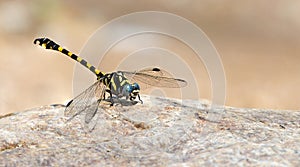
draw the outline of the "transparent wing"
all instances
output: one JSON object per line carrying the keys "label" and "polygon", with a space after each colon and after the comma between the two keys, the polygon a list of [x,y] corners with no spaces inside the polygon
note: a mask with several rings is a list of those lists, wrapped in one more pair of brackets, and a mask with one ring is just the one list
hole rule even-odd
{"label": "transparent wing", "polygon": [[89,123],[90,121],[95,115],[97,111],[100,101],[103,96],[103,93],[105,93],[105,85],[99,80],[96,82],[76,97],[67,104],[64,114],[67,117],[69,117],[68,122],[76,116],[84,112],[86,113],[85,118],[85,123]]}
{"label": "transparent wing", "polygon": [[149,68],[135,72],[132,72],[122,71],[127,78],[132,81],[135,81],[145,83],[145,84],[157,87],[177,88],[183,87],[187,85],[187,83],[185,80],[181,79],[172,78],[167,72],[158,68]]}
{"label": "transparent wing", "polygon": [[149,67],[151,68],[147,68],[137,71],[133,72],[136,73],[140,73],[156,76],[161,76],[159,77],[166,76],[164,77],[168,76],[168,73],[165,71],[159,68],[155,67]]}
{"label": "transparent wing", "polygon": [[97,102],[96,100],[85,112],[86,112],[85,116],[83,113],[83,117],[85,117],[81,119],[84,128],[86,132],[92,132],[96,126],[99,118],[98,116],[99,110],[100,98]]}
{"label": "transparent wing", "polygon": [[94,103],[90,105],[90,107],[85,111],[86,113],[84,117],[84,122],[85,124],[89,124],[96,114],[97,113],[100,101],[94,101]]}

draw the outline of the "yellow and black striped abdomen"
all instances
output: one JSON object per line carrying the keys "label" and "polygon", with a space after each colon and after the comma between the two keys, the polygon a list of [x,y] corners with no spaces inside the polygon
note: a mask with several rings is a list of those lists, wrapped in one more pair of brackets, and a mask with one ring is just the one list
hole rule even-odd
{"label": "yellow and black striped abdomen", "polygon": [[68,56],[74,60],[78,62],[87,68],[95,74],[97,74],[96,75],[98,79],[104,76],[105,74],[89,63],[87,61],[76,55],[64,48],[59,45],[53,41],[47,38],[39,38],[34,40],[34,44],[38,44],[37,43],[41,46],[46,49],[55,50],[60,52]]}

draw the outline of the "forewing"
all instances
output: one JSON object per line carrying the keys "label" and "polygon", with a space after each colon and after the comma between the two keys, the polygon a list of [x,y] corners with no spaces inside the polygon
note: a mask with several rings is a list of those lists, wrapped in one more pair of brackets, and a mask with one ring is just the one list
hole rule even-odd
{"label": "forewing", "polygon": [[[68,121],[69,120],[73,119],[76,116],[82,113],[82,112],[86,112],[86,117],[91,117],[88,115],[96,115],[94,114],[93,114],[97,108],[98,107],[99,99],[101,99],[105,89],[105,85],[99,80],[96,82],[80,94],[68,103],[67,105],[64,113],[66,117],[69,117]],[[89,118],[87,118],[88,121]]]}
{"label": "forewing", "polygon": [[141,73],[150,75],[155,76],[161,76],[159,77],[165,76],[165,77],[167,76],[167,72],[159,68],[155,67],[149,67],[151,68],[147,68],[134,72],[137,73]]}
{"label": "forewing", "polygon": [[125,75],[130,81],[135,81],[139,83],[142,83],[156,87],[160,87],[177,88],[183,87],[187,85],[187,83],[185,80],[173,78],[165,71],[158,68],[149,68],[136,72],[132,72],[122,71]]}
{"label": "forewing", "polygon": [[139,82],[142,82],[149,85],[156,87],[161,87],[174,88],[178,88],[183,87],[187,85],[187,82],[185,80],[173,78],[163,77],[156,76],[140,73],[136,73],[133,78],[135,80]]}

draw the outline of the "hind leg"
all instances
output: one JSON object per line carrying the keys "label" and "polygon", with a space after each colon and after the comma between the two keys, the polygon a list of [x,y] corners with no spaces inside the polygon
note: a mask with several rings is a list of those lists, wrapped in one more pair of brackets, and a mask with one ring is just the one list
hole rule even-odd
{"label": "hind leg", "polygon": [[[110,97],[109,98],[111,103],[110,106],[113,106],[114,102],[113,101],[112,92],[108,89],[105,91],[110,94]],[[103,96],[104,101],[106,98],[105,94],[107,93],[104,93]]]}

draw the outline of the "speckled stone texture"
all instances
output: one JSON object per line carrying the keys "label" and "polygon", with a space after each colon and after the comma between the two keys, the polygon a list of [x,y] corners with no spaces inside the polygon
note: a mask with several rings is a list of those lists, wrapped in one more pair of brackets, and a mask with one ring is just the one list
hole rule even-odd
{"label": "speckled stone texture", "polygon": [[0,166],[217,166],[231,166],[235,165],[246,166],[300,166],[300,111],[284,111],[236,108],[228,107],[211,109],[210,104],[205,101],[180,100],[157,97],[143,96],[144,104],[126,105],[118,105],[111,107],[105,103],[101,104],[96,116],[89,124],[84,123],[85,111],[67,123],[68,118],[64,117],[64,106],[46,106],[4,116],[0,116]]}

